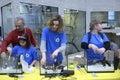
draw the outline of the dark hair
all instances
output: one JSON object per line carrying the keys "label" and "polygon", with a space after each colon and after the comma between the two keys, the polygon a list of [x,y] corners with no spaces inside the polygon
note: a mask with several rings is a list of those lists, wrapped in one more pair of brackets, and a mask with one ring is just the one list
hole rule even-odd
{"label": "dark hair", "polygon": [[62,17],[58,14],[53,15],[52,17],[48,22],[48,26],[51,30],[52,29],[54,24],[53,25],[53,21],[59,21],[59,23],[58,27],[57,32],[59,32],[59,33],[63,31],[63,28],[64,26]]}
{"label": "dark hair", "polygon": [[21,36],[18,36],[18,45],[20,45],[20,40],[22,40],[26,41],[26,45],[25,46],[27,50],[30,46],[31,45],[30,42],[28,35],[25,33]]}
{"label": "dark hair", "polygon": [[90,25],[90,31],[94,29],[95,25],[100,24],[102,24],[102,22],[98,20],[93,20],[91,21],[89,27]]}

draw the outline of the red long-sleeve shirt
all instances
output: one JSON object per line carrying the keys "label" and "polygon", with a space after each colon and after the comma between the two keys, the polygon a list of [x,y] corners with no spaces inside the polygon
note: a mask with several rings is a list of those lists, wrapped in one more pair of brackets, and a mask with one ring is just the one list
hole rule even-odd
{"label": "red long-sleeve shirt", "polygon": [[3,40],[1,48],[1,52],[6,52],[6,50],[7,46],[11,43],[13,47],[18,44],[18,36],[20,36],[24,33],[27,33],[28,36],[30,41],[33,46],[36,46],[36,42],[32,34],[32,32],[29,28],[25,28],[25,30],[23,31],[19,31],[16,29],[10,32],[7,37]]}

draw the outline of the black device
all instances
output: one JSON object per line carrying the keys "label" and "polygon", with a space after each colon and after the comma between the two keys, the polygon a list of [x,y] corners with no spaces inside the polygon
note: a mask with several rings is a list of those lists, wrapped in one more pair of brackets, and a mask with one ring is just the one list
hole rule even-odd
{"label": "black device", "polygon": [[[58,69],[60,70],[60,72],[54,73],[55,72],[51,73],[48,73],[46,69],[45,76],[46,77],[51,77],[49,78],[57,76],[62,76],[67,77],[71,75],[74,75],[74,70],[64,70],[64,67],[66,66],[61,65],[60,66],[61,62],[56,62],[56,61],[55,59],[53,66],[54,67],[51,67],[52,70],[53,68],[53,72],[54,71]],[[51,68],[47,68],[48,69],[50,69]]]}
{"label": "black device", "polygon": [[58,76],[62,76],[67,77],[73,75],[74,75],[74,70],[66,70],[62,69],[65,67],[61,66],[60,69],[61,67],[61,72],[59,73],[47,73],[47,70],[45,73],[45,77],[49,77],[49,78]]}
{"label": "black device", "polygon": [[60,75],[67,77],[67,76],[74,75],[74,70],[64,70],[62,71],[61,71]]}
{"label": "black device", "polygon": [[60,75],[61,72],[64,67],[67,71],[68,68],[68,65],[66,64],[61,63],[63,62],[59,62],[55,59],[54,58],[54,63],[52,64],[47,64],[43,66],[44,65],[40,65],[40,75],[47,75],[48,76],[53,75],[57,75],[55,74]]}

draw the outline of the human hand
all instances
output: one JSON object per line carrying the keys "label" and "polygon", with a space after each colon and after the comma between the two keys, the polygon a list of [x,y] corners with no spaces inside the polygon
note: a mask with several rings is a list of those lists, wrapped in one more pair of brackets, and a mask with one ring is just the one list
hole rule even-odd
{"label": "human hand", "polygon": [[35,48],[37,49],[35,50],[40,50],[39,46],[37,44]]}
{"label": "human hand", "polygon": [[99,48],[97,51],[98,53],[103,54],[105,52],[105,48]]}
{"label": "human hand", "polygon": [[12,48],[11,47],[7,47],[7,53],[11,55],[12,51]]}
{"label": "human hand", "polygon": [[89,44],[88,47],[94,49],[92,50],[96,53],[98,49],[98,47],[97,46],[93,44]]}
{"label": "human hand", "polygon": [[59,51],[59,49],[56,49],[51,56],[52,60],[53,59],[58,55]]}
{"label": "human hand", "polygon": [[1,53],[1,57],[4,61],[6,58],[6,53],[4,52]]}
{"label": "human hand", "polygon": [[41,65],[46,65],[46,58],[42,58],[40,62],[41,62]]}

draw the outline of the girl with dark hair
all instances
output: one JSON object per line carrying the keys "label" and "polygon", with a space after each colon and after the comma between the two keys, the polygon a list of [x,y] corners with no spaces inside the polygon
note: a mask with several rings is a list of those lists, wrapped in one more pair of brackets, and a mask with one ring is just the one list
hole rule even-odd
{"label": "girl with dark hair", "polygon": [[34,66],[38,58],[36,48],[31,45],[27,34],[23,34],[22,36],[18,36],[18,45],[17,45],[13,47],[11,55],[15,57],[20,57],[18,56],[23,55],[24,59],[28,64],[30,66]]}

